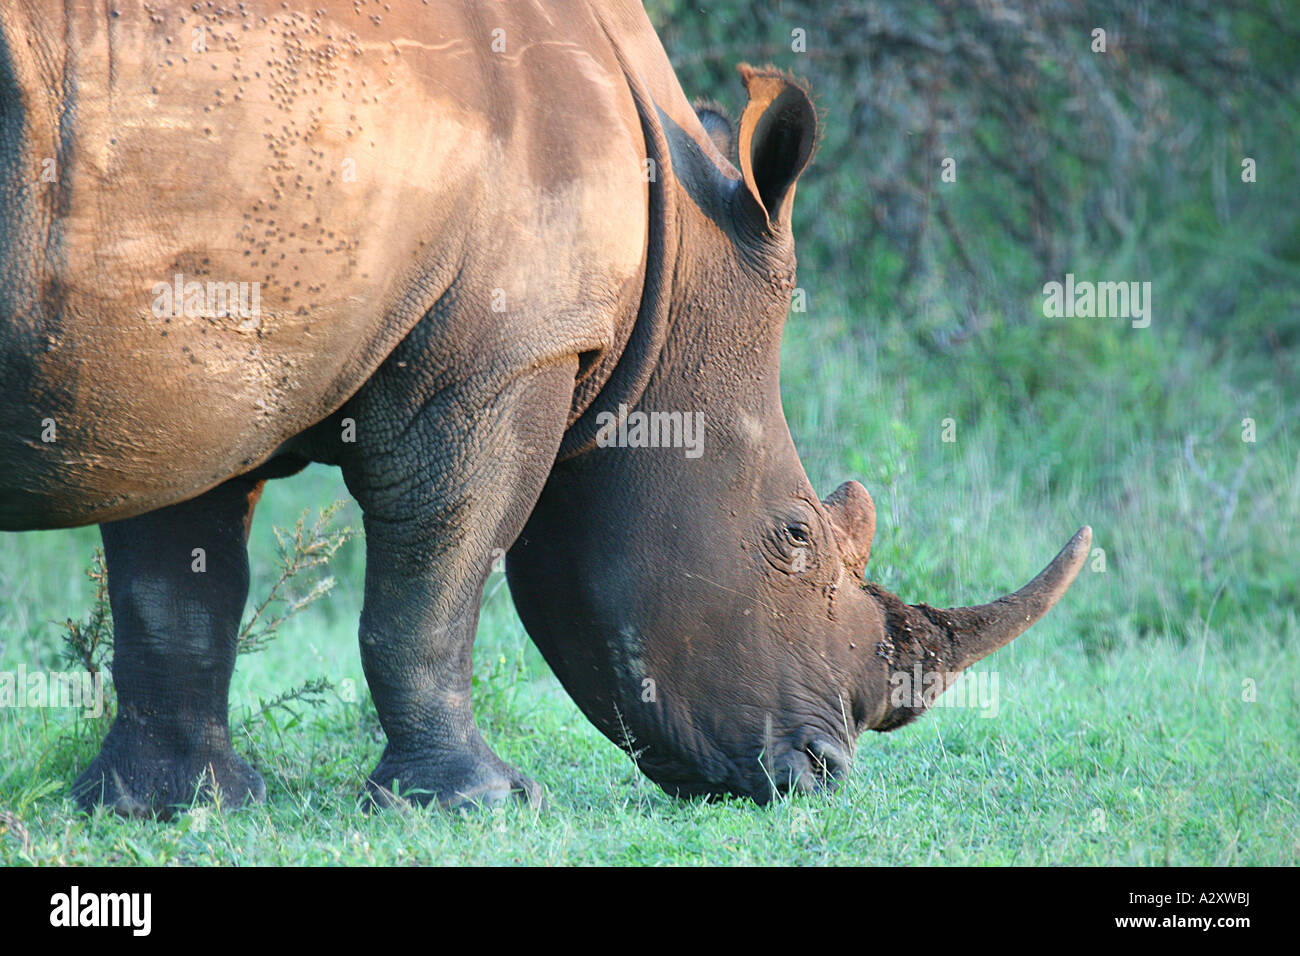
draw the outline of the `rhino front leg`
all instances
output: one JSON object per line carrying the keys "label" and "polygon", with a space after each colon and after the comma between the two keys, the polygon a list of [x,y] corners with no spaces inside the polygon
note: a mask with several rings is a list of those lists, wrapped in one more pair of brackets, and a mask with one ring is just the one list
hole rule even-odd
{"label": "rhino front leg", "polygon": [[476,726],[471,702],[472,654],[482,589],[495,554],[510,547],[539,497],[560,443],[572,394],[576,359],[537,369],[500,382],[485,374],[448,385],[422,387],[418,377],[404,374],[401,349],[346,409],[356,420],[356,441],[342,463],[347,484],[363,509],[367,562],[360,640],[363,667],[388,743],[366,786],[369,801],[383,807],[403,800],[444,806],[498,802],[513,796],[535,805],[541,800],[541,787],[492,753]]}
{"label": "rhino front leg", "polygon": [[236,657],[238,628],[248,589],[247,533],[263,483],[239,477],[189,501],[126,520],[101,525],[114,626],[113,676],[119,711],[97,757],[73,785],[73,795],[84,810],[102,804],[126,815],[165,817],[199,799],[212,800],[218,788],[225,807],[264,799],[265,789],[261,776],[232,751],[228,722],[228,691]]}

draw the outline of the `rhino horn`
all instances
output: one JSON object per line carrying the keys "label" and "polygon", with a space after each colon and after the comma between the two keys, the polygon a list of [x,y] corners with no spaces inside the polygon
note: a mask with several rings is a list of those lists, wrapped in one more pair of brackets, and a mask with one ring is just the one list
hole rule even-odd
{"label": "rhino horn", "polygon": [[[1042,572],[1020,589],[984,605],[944,609],[924,605],[907,605],[874,584],[863,585],[879,602],[885,613],[885,640],[879,650],[896,672],[909,671],[917,664],[928,681],[924,703],[927,707],[963,670],[1009,643],[1043,617],[1057,602],[1076,577],[1090,551],[1091,527],[1083,526]],[[918,716],[924,707],[886,708],[873,729],[890,730]]]}
{"label": "rhino horn", "polygon": [[955,670],[963,670],[1004,646],[1042,618],[1057,602],[1073,582],[1089,552],[1091,541],[1091,528],[1085,525],[1071,539],[1047,567],[1021,589],[987,604],[976,606],[932,611],[933,618],[946,631],[952,634],[960,654],[954,665]]}
{"label": "rhino horn", "polygon": [[859,578],[863,575],[869,558],[876,525],[876,515],[873,501],[867,489],[856,481],[846,481],[823,500],[839,543],[845,566]]}

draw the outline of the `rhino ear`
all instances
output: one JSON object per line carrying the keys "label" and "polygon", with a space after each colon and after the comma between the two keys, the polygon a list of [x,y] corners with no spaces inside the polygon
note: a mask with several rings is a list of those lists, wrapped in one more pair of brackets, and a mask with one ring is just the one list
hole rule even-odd
{"label": "rhino ear", "polygon": [[722,107],[714,101],[697,101],[694,105],[694,109],[703,127],[722,156],[730,161],[734,155],[735,134],[731,123]]}
{"label": "rhino ear", "polygon": [[757,206],[756,213],[765,228],[779,221],[788,221],[796,182],[811,158],[817,135],[816,113],[807,90],[793,77],[774,69],[757,70],[742,62],[738,68],[750,96],[740,120],[738,148],[740,169],[750,198]]}

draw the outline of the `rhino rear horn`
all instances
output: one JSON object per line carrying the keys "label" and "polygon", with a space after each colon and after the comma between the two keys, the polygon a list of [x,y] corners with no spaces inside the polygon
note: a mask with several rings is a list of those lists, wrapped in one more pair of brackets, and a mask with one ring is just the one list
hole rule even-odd
{"label": "rhino rear horn", "polygon": [[860,579],[863,574],[869,558],[876,525],[876,515],[873,499],[867,490],[858,481],[846,481],[823,500],[835,532],[845,566]]}

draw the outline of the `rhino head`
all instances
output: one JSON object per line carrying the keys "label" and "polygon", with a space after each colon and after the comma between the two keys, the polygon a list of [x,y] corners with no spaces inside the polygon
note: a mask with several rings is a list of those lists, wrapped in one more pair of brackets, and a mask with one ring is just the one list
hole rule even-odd
{"label": "rhino head", "polygon": [[[734,794],[765,802],[776,792],[830,785],[846,774],[860,732],[893,730],[915,718],[965,668],[1011,641],[1048,611],[1070,585],[1089,549],[1090,530],[1082,528],[1045,570],[1020,590],[983,606],[950,609],[908,604],[863,579],[876,524],[873,502],[863,485],[850,480],[819,500],[801,464],[785,421],[779,393],[779,348],[794,282],[795,259],[790,224],[796,182],[810,160],[816,137],[816,112],[804,86],[784,73],[740,67],[750,97],[735,134],[715,112],[684,115],[632,82],[649,155],[660,173],[649,189],[651,223],[642,309],[617,363],[576,414],[555,469],[527,526],[509,554],[508,575],[516,605],[532,638],[577,704],[605,735],[632,754],[641,771],[675,795]],[[897,695],[894,674],[923,675],[924,694]],[[723,155],[731,141],[738,147],[738,169]]]}

